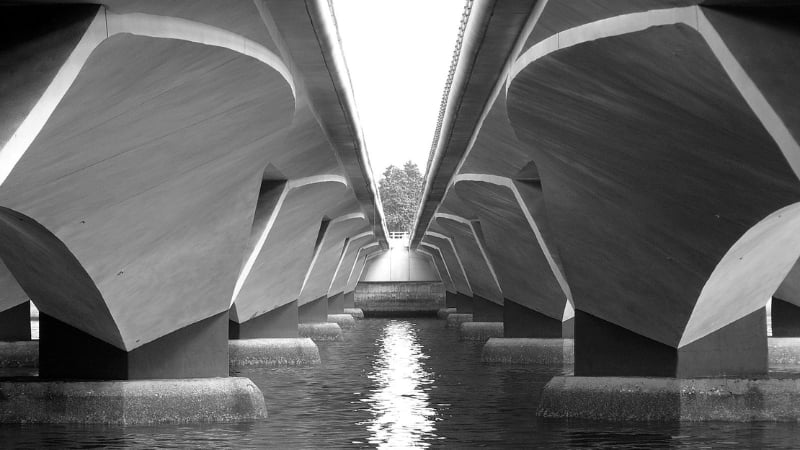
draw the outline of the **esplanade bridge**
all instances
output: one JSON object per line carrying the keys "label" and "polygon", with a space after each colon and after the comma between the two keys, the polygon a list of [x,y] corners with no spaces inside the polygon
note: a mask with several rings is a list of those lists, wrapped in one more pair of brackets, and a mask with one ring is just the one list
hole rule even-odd
{"label": "esplanade bridge", "polygon": [[[389,239],[331,3],[324,0],[152,0],[92,2],[43,0],[0,4],[0,311],[3,357],[36,367],[35,376],[0,379],[0,422],[154,423],[264,419],[268,407],[258,386],[232,368],[319,359],[319,343],[345,338],[356,319],[417,304],[484,340],[483,358],[507,363],[570,366],[545,386],[538,407],[539,416],[613,420],[798,420],[800,392],[795,380],[769,376],[775,357],[800,359],[800,295],[800,76],[800,15],[795,2],[762,0],[471,0],[466,3],[413,229],[404,239]],[[39,340],[31,341],[30,303],[39,311]]]}

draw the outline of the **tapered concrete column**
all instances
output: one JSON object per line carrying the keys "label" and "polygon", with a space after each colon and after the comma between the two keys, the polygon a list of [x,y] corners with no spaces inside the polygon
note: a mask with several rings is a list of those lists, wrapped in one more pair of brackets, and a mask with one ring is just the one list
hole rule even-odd
{"label": "tapered concrete column", "polygon": [[773,297],[772,302],[771,316],[772,322],[772,337],[800,337],[800,308],[792,303]]}
{"label": "tapered concrete column", "polygon": [[503,307],[504,337],[509,338],[562,338],[562,321],[547,316],[510,300],[505,299]]}
{"label": "tapered concrete column", "polygon": [[30,318],[30,302],[26,301],[4,311],[0,312],[0,341],[4,341],[8,342],[15,341],[26,341],[31,339]]}
{"label": "tapered concrete column", "polygon": [[229,339],[251,339],[274,338],[294,338],[298,337],[297,326],[299,322],[298,304],[296,300],[261,315],[246,321],[242,323],[238,323],[232,320],[229,323]]}
{"label": "tapered concrete column", "polygon": [[328,298],[328,314],[344,314],[344,293],[339,293],[332,296]]}
{"label": "tapered concrete column", "polygon": [[315,364],[320,362],[319,352],[316,345],[311,339],[298,337],[299,310],[297,300],[239,324],[234,321],[229,321],[229,363],[231,370],[239,370],[243,368],[253,368]]}
{"label": "tapered concrete column", "polygon": [[328,298],[324,296],[305,304],[299,306],[299,323],[323,323],[327,322],[328,310]]}
{"label": "tapered concrete column", "polygon": [[765,376],[767,372],[767,344],[765,307],[754,312],[710,334],[684,346],[677,348],[652,340],[582,311],[576,309],[575,320],[575,376],[621,376],[676,377],[682,378],[724,376],[747,377]]}
{"label": "tapered concrete column", "polygon": [[482,297],[475,295],[473,298],[473,322],[503,322],[504,314],[503,309],[503,305],[496,303]]}
{"label": "tapered concrete column", "polygon": [[471,297],[461,293],[457,293],[455,298],[457,312],[460,314],[473,314],[473,297]]}
{"label": "tapered concrete column", "polygon": [[40,374],[41,378],[108,380],[161,379],[228,377],[228,312],[226,311],[180,329],[130,351],[122,350],[46,314],[40,312]]}
{"label": "tapered concrete column", "polygon": [[343,294],[343,307],[346,308],[355,308],[355,291],[351,291]]}
{"label": "tapered concrete column", "polygon": [[342,339],[342,332],[341,328],[337,323],[328,323],[328,299],[326,295],[313,301],[300,306],[299,309],[299,319],[298,332],[301,337],[310,338],[315,341],[337,341]]}
{"label": "tapered concrete column", "polygon": [[458,302],[458,296],[459,294],[454,292],[448,291],[446,291],[445,295],[446,307],[449,308],[457,308]]}

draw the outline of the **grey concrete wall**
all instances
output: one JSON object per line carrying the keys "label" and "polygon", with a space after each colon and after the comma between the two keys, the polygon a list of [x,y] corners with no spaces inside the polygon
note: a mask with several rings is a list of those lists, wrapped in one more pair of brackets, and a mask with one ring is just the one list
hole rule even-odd
{"label": "grey concrete wall", "polygon": [[388,251],[369,260],[364,269],[361,281],[370,282],[380,282],[389,281],[393,282],[442,281],[433,265],[433,259],[427,254],[409,250],[408,247],[397,246],[392,248]]}
{"label": "grey concrete wall", "polygon": [[422,314],[435,315],[437,311],[445,306],[445,291],[441,282],[360,282],[357,286],[354,300],[356,308],[361,308],[365,315]]}

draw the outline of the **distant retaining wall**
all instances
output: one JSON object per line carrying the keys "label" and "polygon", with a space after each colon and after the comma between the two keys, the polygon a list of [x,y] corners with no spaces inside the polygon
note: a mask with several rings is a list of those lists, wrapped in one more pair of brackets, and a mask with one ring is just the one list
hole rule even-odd
{"label": "distant retaining wall", "polygon": [[355,307],[363,310],[365,316],[369,317],[392,316],[417,316],[426,315],[435,316],[438,310],[445,307],[445,291],[442,282],[359,282],[355,292]]}

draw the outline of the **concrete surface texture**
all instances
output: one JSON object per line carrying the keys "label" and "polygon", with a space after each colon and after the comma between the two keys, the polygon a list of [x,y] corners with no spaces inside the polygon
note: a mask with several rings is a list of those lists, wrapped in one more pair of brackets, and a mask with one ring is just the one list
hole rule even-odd
{"label": "concrete surface texture", "polygon": [[338,324],[343,330],[352,329],[356,324],[354,315],[348,314],[329,314],[327,317],[327,321],[329,322]]}
{"label": "concrete surface texture", "polygon": [[371,259],[364,271],[361,281],[381,281],[404,282],[433,281],[444,281],[434,265],[431,254],[421,251],[410,251],[406,246],[394,246],[388,251]]}
{"label": "concrete surface texture", "polygon": [[114,376],[157,374],[166,377],[208,376],[203,369],[173,369],[146,346],[191,354],[198,324],[225,315],[250,337],[267,337],[269,327],[247,327],[261,316],[298,301],[300,305],[327,294],[334,283],[344,291],[364,247],[386,248],[385,231],[357,115],[330,5],[326,2],[297,3],[234,1],[222,8],[210,1],[110,1],[105,6],[49,3],[3,5],[3,66],[11,69],[2,74],[0,133],[0,278],[0,311],[32,300],[49,320],[42,320],[42,368],[47,368],[49,341],[94,342],[108,354],[140,352],[123,358],[129,367]]}
{"label": "concrete surface texture", "polygon": [[317,345],[310,338],[270,338],[266,339],[242,339],[229,341],[230,370],[236,370],[246,368],[293,366],[319,364],[321,361]]}
{"label": "concrete surface texture", "polygon": [[55,423],[133,425],[145,425],[169,423],[183,423],[242,422],[266,419],[267,411],[262,392],[247,378],[227,377],[196,379],[167,380],[70,382],[46,381],[0,382],[0,420],[4,423]]}
{"label": "concrete surface texture", "polygon": [[[504,310],[505,327],[519,337],[553,337],[575,333],[575,375],[598,376],[764,376],[769,363],[764,307],[773,294],[786,304],[800,304],[794,268],[800,252],[796,234],[800,196],[800,147],[797,143],[800,108],[789,94],[798,82],[787,75],[797,67],[796,33],[789,31],[797,10],[772,3],[761,8],[711,8],[694,1],[565,2],[488,2],[477,4],[469,20],[442,114],[419,214],[410,240],[411,248],[438,249],[457,292],[511,305],[524,315]],[[794,312],[778,304],[777,333],[793,335]],[[760,40],[747,39],[745,30]]]}
{"label": "concrete surface texture", "polygon": [[800,416],[797,401],[800,394],[798,380],[786,379],[716,379],[712,378],[696,379],[602,377],[558,377],[553,378],[545,387],[538,415],[542,417],[626,421],[721,421],[740,422],[763,421],[783,421],[796,422]]}
{"label": "concrete surface texture", "polygon": [[364,317],[364,313],[362,309],[358,308],[344,308],[344,314],[348,314],[352,316],[355,319],[363,319]]}
{"label": "concrete surface texture", "polygon": [[462,323],[468,322],[472,322],[473,318],[472,314],[454,313],[456,314],[451,313],[446,317],[445,322],[445,328],[459,328]]}
{"label": "concrete surface texture", "polygon": [[437,317],[440,319],[445,320],[448,316],[449,314],[453,314],[457,312],[456,308],[442,308],[437,311]]}
{"label": "concrete surface texture", "polygon": [[462,322],[459,327],[459,341],[476,341],[485,342],[492,338],[498,338],[503,337],[503,322]]}
{"label": "concrete surface texture", "polygon": [[298,325],[298,332],[300,337],[309,338],[316,342],[319,341],[342,341],[342,328],[336,323],[302,323]]}
{"label": "concrete surface texture", "polygon": [[438,282],[360,282],[355,292],[355,306],[361,309],[366,316],[411,316],[424,315],[435,316],[438,310],[445,306],[445,294],[442,283]]}
{"label": "concrete surface texture", "polygon": [[488,340],[482,350],[481,358],[484,363],[525,364],[551,366],[558,368],[574,364],[574,340],[555,338],[550,339],[534,338],[503,338],[493,337]]}
{"label": "concrete surface texture", "polygon": [[16,342],[0,342],[0,368],[35,368],[39,366],[39,345],[38,341],[18,341]]}

